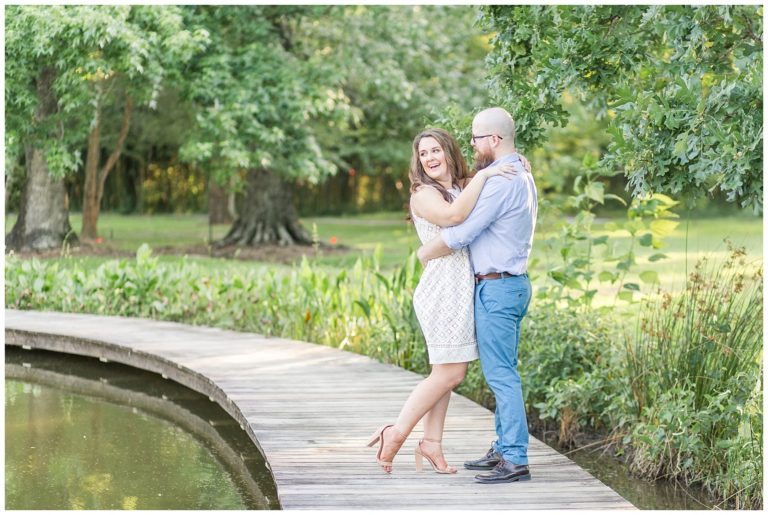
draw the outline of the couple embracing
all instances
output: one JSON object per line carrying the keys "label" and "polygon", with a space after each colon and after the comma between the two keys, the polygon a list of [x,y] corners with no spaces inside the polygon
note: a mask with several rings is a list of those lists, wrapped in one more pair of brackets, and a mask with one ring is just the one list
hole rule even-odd
{"label": "couple embracing", "polygon": [[531,479],[527,455],[528,431],[517,361],[520,324],[527,311],[532,292],[527,270],[537,212],[537,194],[528,161],[515,150],[515,122],[506,110],[497,107],[482,111],[473,119],[471,143],[474,149],[477,173],[471,178],[456,140],[443,129],[428,129],[415,137],[410,168],[411,191],[410,212],[422,245],[416,253],[425,267],[413,299],[415,311],[426,340],[432,372],[410,394],[395,423],[380,427],[367,444],[372,447],[378,442],[377,463],[388,473],[392,471],[392,461],[419,420],[423,419],[424,436],[415,447],[416,470],[420,471],[425,458],[436,473],[455,474],[457,469],[447,464],[441,446],[444,424],[452,389],[463,380],[469,363],[479,357],[483,374],[496,399],[495,423],[496,439],[484,457],[463,463],[466,469],[488,471],[475,476],[475,481],[483,483],[503,483]]}

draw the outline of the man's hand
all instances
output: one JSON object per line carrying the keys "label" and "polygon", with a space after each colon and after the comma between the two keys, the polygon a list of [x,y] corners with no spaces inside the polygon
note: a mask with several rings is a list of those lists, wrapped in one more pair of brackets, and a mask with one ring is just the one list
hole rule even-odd
{"label": "man's hand", "polygon": [[418,248],[418,249],[416,254],[423,268],[424,266],[425,268],[427,261],[424,252],[424,247],[423,245]]}

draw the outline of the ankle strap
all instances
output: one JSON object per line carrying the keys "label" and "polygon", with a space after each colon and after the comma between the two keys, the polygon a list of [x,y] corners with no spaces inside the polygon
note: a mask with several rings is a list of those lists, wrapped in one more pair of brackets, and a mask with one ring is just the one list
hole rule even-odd
{"label": "ankle strap", "polygon": [[428,438],[424,437],[426,438],[422,438],[422,441],[424,441],[436,443],[440,444],[441,442],[441,440],[437,440]]}

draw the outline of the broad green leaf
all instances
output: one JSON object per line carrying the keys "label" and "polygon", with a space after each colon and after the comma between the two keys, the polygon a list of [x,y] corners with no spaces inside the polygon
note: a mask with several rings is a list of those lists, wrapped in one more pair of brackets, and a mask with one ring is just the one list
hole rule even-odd
{"label": "broad green leaf", "polygon": [[615,274],[609,271],[603,271],[598,274],[598,279],[602,282],[611,282],[611,283],[615,282],[618,277],[618,274]]}
{"label": "broad green leaf", "polygon": [[669,235],[673,233],[676,228],[680,223],[675,221],[669,220],[655,220],[650,223],[650,228],[654,236],[661,238]]}
{"label": "broad green leaf", "polygon": [[591,199],[601,204],[605,203],[604,202],[604,184],[600,182],[591,182],[586,186],[585,190],[585,194]]}
{"label": "broad green leaf", "polygon": [[618,293],[618,298],[623,301],[632,302],[634,297],[633,296],[633,292],[631,291],[622,291]]}

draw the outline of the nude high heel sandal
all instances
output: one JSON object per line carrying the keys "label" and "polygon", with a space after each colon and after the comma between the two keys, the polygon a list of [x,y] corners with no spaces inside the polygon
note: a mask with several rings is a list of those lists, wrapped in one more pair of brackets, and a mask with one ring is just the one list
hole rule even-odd
{"label": "nude high heel sandal", "polygon": [[[378,441],[379,447],[376,457],[376,460],[379,466],[384,467],[392,467],[392,461],[382,461],[381,456],[385,442],[384,435],[384,431],[389,428],[390,428],[402,438],[401,447],[407,437],[404,435],[391,424],[388,425],[385,425],[376,430],[369,440],[367,444],[368,447],[373,447]],[[392,471],[385,470],[385,472],[389,473]]]}
{"label": "nude high heel sandal", "polygon": [[423,468],[423,459],[427,460],[431,466],[434,472],[442,474],[453,474],[457,472],[456,467],[447,466],[443,469],[439,468],[434,461],[429,455],[424,453],[421,447],[422,442],[425,441],[441,444],[441,440],[434,440],[425,438],[420,440],[417,446],[414,450],[415,460],[415,467],[417,472],[422,472]]}

